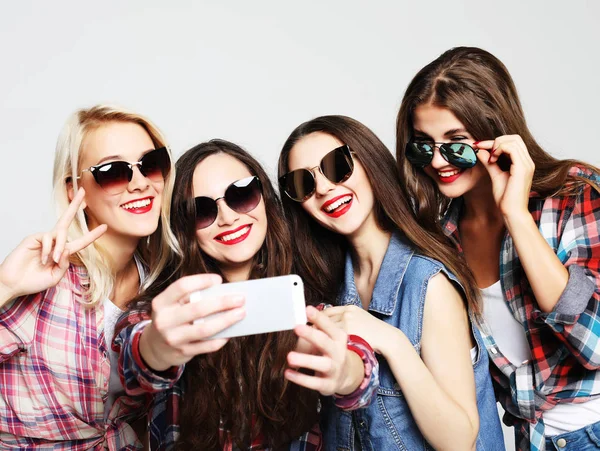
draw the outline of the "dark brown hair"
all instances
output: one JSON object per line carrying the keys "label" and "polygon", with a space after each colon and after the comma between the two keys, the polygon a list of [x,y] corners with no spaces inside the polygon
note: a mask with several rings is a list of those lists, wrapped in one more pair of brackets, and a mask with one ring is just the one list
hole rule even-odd
{"label": "dark brown hair", "polygon": [[[316,132],[321,132],[335,137],[350,147],[356,159],[361,163],[371,184],[375,200],[374,211],[378,226],[387,231],[400,230],[412,244],[418,253],[440,261],[458,278],[465,290],[465,297],[469,308],[476,313],[480,311],[477,292],[472,288],[476,286],[470,272],[464,270],[464,266],[447,238],[441,232],[424,230],[416,220],[407,197],[400,187],[400,180],[392,154],[373,132],[363,124],[349,117],[332,115],[319,117],[302,124],[293,131],[286,141],[280,154],[278,171],[280,177],[289,171],[289,154],[296,143],[304,137]],[[282,195],[283,206],[291,226],[296,254],[298,270],[306,285],[316,297],[331,303],[336,297],[343,279],[344,261],[348,245],[347,241],[344,237],[325,228],[319,224],[302,209],[301,204]]]}
{"label": "dark brown hair", "polygon": [[[194,357],[186,366],[184,374],[184,394],[179,415],[181,431],[177,449],[221,450],[228,439],[241,449],[249,447],[252,439],[260,432],[270,447],[277,448],[307,432],[317,421],[318,393],[289,382],[284,378],[287,353],[295,348],[297,339],[292,331],[231,339],[220,351]],[[228,141],[215,139],[195,146],[181,156],[176,165],[176,177],[172,201],[171,227],[183,251],[183,258],[175,263],[172,279],[198,273],[221,273],[218,263],[203,252],[197,241],[195,223],[195,204],[193,194],[193,174],[198,164],[211,155],[222,153],[232,156],[243,164],[260,179],[268,224],[265,242],[255,257],[250,277],[254,279],[290,274],[292,269],[292,251],[290,235],[283,217],[280,201],[266,173],[255,159],[240,147]],[[229,436],[220,436],[220,426],[229,431]]]}
{"label": "dark brown hair", "polygon": [[573,166],[580,166],[584,171],[599,172],[594,166],[577,160],[559,160],[546,153],[535,140],[528,128],[514,82],[503,63],[487,51],[472,47],[458,47],[449,50],[420,70],[410,83],[405,93],[397,118],[397,162],[407,195],[413,199],[417,217],[420,223],[429,230],[438,229],[440,216],[448,207],[450,200],[441,194],[436,185],[423,171],[412,166],[405,157],[405,149],[413,134],[413,114],[418,105],[429,104],[449,109],[466,128],[477,141],[492,140],[502,135],[517,134],[521,136],[535,165],[532,189],[543,197],[570,194],[587,184],[598,190],[598,186],[589,178],[567,174]]}

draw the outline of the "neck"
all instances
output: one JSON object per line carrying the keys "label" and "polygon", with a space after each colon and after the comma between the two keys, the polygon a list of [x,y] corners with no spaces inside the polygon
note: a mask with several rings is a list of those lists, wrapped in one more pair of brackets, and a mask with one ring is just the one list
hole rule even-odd
{"label": "neck", "polygon": [[112,270],[117,278],[122,272],[126,272],[134,261],[133,257],[140,240],[139,238],[118,236],[113,235],[108,232],[106,234],[97,240],[97,242],[106,252],[109,256]]}
{"label": "neck", "polygon": [[348,237],[352,250],[352,256],[355,263],[355,275],[369,278],[376,278],[388,248],[391,237],[391,233],[383,230],[376,224],[374,216],[370,215],[366,222],[359,228],[356,233]]}
{"label": "neck", "polygon": [[492,183],[488,174],[472,189],[463,195],[464,207],[463,219],[474,220],[480,220],[487,223],[503,223],[502,215],[494,199]]}
{"label": "neck", "polygon": [[250,261],[239,264],[229,265],[221,265],[219,269],[220,269],[225,279],[229,282],[236,282],[249,280],[251,272],[252,266],[252,260]]}
{"label": "neck", "polygon": [[138,291],[140,282],[136,264],[134,258],[134,254],[140,240],[139,238],[114,235],[108,232],[97,240],[98,245],[102,248],[109,257],[110,267],[114,276],[114,286],[110,298],[112,302],[120,308],[124,307]]}

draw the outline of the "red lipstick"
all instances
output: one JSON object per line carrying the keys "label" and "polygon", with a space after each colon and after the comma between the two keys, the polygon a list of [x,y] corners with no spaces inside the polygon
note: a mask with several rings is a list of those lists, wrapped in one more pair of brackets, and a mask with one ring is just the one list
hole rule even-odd
{"label": "red lipstick", "polygon": [[[227,231],[220,234],[214,237],[215,240],[222,244],[228,245],[232,245],[237,244],[245,240],[250,234],[252,228],[252,224],[245,224],[233,230]],[[248,227],[248,230],[242,235],[233,239],[225,241],[224,238],[236,233]]]}
{"label": "red lipstick", "polygon": [[[136,199],[121,205],[121,209],[122,208],[127,212],[134,214],[143,214],[148,212],[152,210],[153,206],[153,197],[146,197],[144,198]],[[128,205],[134,202],[144,201],[145,200],[149,200],[149,203],[146,205],[141,207],[125,208],[124,209],[124,205]]]}
{"label": "red lipstick", "polygon": [[[345,214],[350,209],[353,202],[353,196],[349,194],[345,194],[336,197],[324,203],[321,209],[327,215],[334,218],[338,218]],[[334,210],[330,212],[326,208],[343,198],[348,198],[346,197],[350,197],[349,201],[339,206]]]}

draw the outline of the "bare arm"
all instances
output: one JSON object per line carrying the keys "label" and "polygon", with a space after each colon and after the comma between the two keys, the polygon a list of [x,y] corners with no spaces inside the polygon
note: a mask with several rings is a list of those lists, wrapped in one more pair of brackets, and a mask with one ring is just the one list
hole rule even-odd
{"label": "bare arm", "polygon": [[421,356],[419,356],[406,336],[396,328],[395,334],[382,342],[386,344],[381,350],[401,388],[421,433],[436,450],[470,450],[474,449],[479,427],[479,420],[476,400],[474,374],[470,357],[471,340],[469,320],[462,298],[454,287],[444,275],[438,274],[430,280],[427,292],[425,305]]}

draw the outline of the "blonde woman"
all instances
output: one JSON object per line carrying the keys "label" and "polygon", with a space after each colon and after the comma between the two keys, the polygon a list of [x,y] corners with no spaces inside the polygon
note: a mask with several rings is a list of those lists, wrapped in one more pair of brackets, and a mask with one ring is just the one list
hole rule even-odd
{"label": "blonde woman", "polygon": [[118,450],[142,448],[138,438],[128,423],[147,400],[126,398],[116,371],[116,356],[111,350],[115,322],[131,298],[155,280],[171,254],[178,251],[168,223],[173,177],[172,158],[163,136],[151,122],[137,114],[107,105],[74,112],[64,127],[57,143],[53,180],[55,199],[62,216],[52,231],[27,237],[0,266],[0,448],[69,450],[100,449]]}

